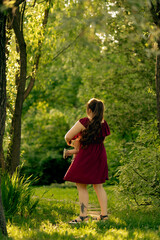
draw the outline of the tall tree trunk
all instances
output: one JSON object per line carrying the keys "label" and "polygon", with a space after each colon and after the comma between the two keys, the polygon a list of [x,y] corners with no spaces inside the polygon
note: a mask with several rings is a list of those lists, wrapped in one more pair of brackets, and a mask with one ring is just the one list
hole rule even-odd
{"label": "tall tree trunk", "polygon": [[15,108],[12,120],[11,133],[11,139],[7,155],[7,167],[10,173],[13,174],[17,167],[20,163],[20,155],[21,135],[21,119],[24,96],[24,92],[26,83],[27,60],[26,45],[23,34],[23,29],[21,23],[21,14],[18,7],[14,15],[12,15],[13,25],[13,27],[19,47],[20,53],[20,76],[17,85],[17,93],[15,105]]}
{"label": "tall tree trunk", "polygon": [[[160,35],[158,41],[157,39],[158,48],[158,52],[156,58],[156,70],[155,74],[156,84],[156,91],[157,107],[157,113],[158,127],[158,131],[160,136],[160,52]],[[160,0],[158,0],[155,2],[151,0],[150,0],[150,4],[151,8],[150,9],[153,20],[153,21],[157,27],[158,33],[160,30]]]}
{"label": "tall tree trunk", "polygon": [[[158,131],[160,136],[160,55],[158,52],[156,59],[156,90],[157,106],[157,114],[158,126]],[[158,51],[160,51],[160,38],[158,41]]]}
{"label": "tall tree trunk", "polygon": [[[0,155],[3,154],[3,139],[5,128],[6,110],[6,72],[5,74],[6,68],[5,49],[5,38],[6,34],[5,30],[6,22],[6,17],[4,13],[5,12],[0,11]],[[5,218],[2,201],[1,190],[1,180],[0,183],[0,227],[4,235],[7,235],[6,225]],[[2,0],[0,0],[0,9],[2,5],[3,4]]]}
{"label": "tall tree trunk", "polygon": [[[31,79],[26,91],[25,90],[26,80],[27,62],[26,45],[24,40],[23,31],[23,16],[25,8],[25,5],[21,13],[18,8],[14,16],[10,17],[13,19],[13,28],[17,39],[18,47],[19,45],[18,50],[20,53],[20,77],[16,79],[17,85],[17,94],[16,99],[15,108],[12,120],[11,132],[10,133],[11,139],[8,150],[7,157],[7,169],[12,175],[20,163],[20,156],[21,134],[21,118],[22,112],[23,102],[27,97],[31,91],[34,85],[36,74],[39,64],[39,60],[41,56],[41,52],[42,42],[43,41],[39,40],[38,47],[39,50],[37,55],[35,57],[35,62],[33,67]],[[45,11],[44,18],[42,24],[42,28],[44,32],[48,19],[49,10],[50,8],[50,4],[48,4],[47,8]]]}
{"label": "tall tree trunk", "polygon": [[[7,233],[6,222],[4,212],[2,200],[1,189],[0,187],[0,227],[3,234],[7,236],[8,234]],[[1,178],[0,180],[0,186],[1,184]]]}

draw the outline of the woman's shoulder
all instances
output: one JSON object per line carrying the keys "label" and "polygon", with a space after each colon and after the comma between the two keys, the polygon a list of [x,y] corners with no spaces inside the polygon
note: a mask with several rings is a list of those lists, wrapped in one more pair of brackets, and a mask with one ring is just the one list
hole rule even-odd
{"label": "woman's shoulder", "polygon": [[108,124],[106,120],[103,120],[102,125],[102,130],[104,135],[105,133],[105,137],[106,136],[110,135],[110,129]]}
{"label": "woman's shoulder", "polygon": [[79,119],[79,121],[82,125],[86,127],[89,122],[90,121],[88,117],[84,117],[84,118]]}

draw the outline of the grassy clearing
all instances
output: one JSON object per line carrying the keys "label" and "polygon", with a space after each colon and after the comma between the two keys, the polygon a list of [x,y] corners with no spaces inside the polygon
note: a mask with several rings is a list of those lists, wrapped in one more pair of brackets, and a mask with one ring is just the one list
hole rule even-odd
{"label": "grassy clearing", "polygon": [[[57,240],[61,239],[70,240],[74,239],[105,240],[127,240],[131,239],[138,240],[136,239],[147,240],[160,240],[160,209],[153,207],[138,208],[133,203],[132,208],[124,198],[117,193],[116,187],[112,186],[106,187],[108,198],[109,220],[105,222],[100,222],[90,221],[87,223],[83,223],[72,226],[67,223],[69,221],[78,215],[79,210],[78,199],[78,194],[76,189],[72,184],[68,185],[62,184],[64,185],[54,185],[34,188],[35,191],[34,198],[40,198],[39,204],[35,213],[30,216],[22,217],[18,216],[13,218],[12,221],[8,221],[7,226],[9,237],[5,238],[0,235],[0,239],[5,240],[17,240],[21,239],[26,240],[51,240],[55,239]],[[92,187],[88,186],[90,201],[92,205],[98,206],[98,202]]]}

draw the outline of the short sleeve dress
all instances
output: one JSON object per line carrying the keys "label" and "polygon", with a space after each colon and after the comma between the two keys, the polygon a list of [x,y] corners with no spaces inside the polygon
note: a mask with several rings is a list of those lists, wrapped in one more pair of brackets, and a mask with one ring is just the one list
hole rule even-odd
{"label": "short sleeve dress", "polygon": [[[74,160],[71,164],[64,177],[64,180],[67,181],[78,183],[89,184],[100,184],[106,182],[104,181],[108,179],[108,173],[107,156],[105,148],[103,142],[106,136],[110,135],[110,130],[108,125],[106,121],[104,120],[102,124],[102,128],[98,136],[98,140],[88,145],[87,148],[82,148],[80,147],[79,151]],[[78,121],[85,127],[88,125],[90,120],[87,118],[83,118]]]}

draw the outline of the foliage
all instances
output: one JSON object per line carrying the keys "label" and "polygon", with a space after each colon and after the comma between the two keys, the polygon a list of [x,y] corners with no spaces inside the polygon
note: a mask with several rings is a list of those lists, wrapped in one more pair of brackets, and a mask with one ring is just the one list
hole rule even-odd
{"label": "foliage", "polygon": [[[62,1],[58,4],[57,2],[52,6],[47,27],[45,41],[43,45],[43,55],[34,88],[28,99],[24,104],[24,115],[23,120],[25,125],[28,113],[27,112],[32,105],[36,108],[39,104],[47,102],[49,111],[54,108],[64,113],[69,124],[67,130],[81,117],[85,116],[85,105],[89,98],[93,97],[97,97],[103,100],[106,107],[105,112],[105,118],[108,122],[111,129],[112,136],[105,143],[108,154],[109,169],[111,178],[115,179],[114,175],[118,166],[120,165],[120,157],[124,142],[132,140],[132,128],[139,120],[146,121],[151,120],[156,113],[155,87],[154,84],[154,56],[152,52],[153,40],[148,36],[151,29],[151,21],[148,15],[148,11],[143,16],[143,20],[146,16],[145,24],[138,25],[132,15],[127,8],[119,7],[115,4],[108,3],[108,5],[103,1],[93,1],[91,5],[88,5],[89,1],[82,2],[81,4],[73,2],[67,5]],[[36,154],[32,143],[31,152]],[[27,144],[24,144],[22,149],[26,151]],[[23,141],[27,141],[27,136]],[[57,162],[61,161],[57,157]],[[25,161],[28,161],[28,156]]]}
{"label": "foliage", "polygon": [[127,152],[124,152],[121,162],[121,166],[119,169],[121,190],[125,192],[128,196],[134,198],[138,205],[156,203],[160,204],[160,163],[159,165],[160,157],[160,147],[159,149],[160,144],[155,122],[150,121],[149,123],[144,122],[140,124],[136,124],[136,130],[135,131],[138,135],[134,142],[128,142],[129,146]]}
{"label": "foliage", "polygon": [[31,214],[35,209],[38,203],[38,200],[33,200],[32,198],[33,192],[31,187],[32,185],[36,180],[36,179],[31,180],[30,177],[26,178],[19,175],[19,171],[18,170],[11,176],[7,173],[3,174],[2,176],[1,183],[2,197],[3,205],[5,210],[5,214],[7,218],[11,218],[17,214],[21,215],[22,216],[27,216]]}
{"label": "foliage", "polygon": [[124,140],[121,140],[119,136],[113,131],[111,131],[111,135],[108,137],[106,139],[104,143],[105,148],[107,153],[107,159],[109,175],[109,181],[107,181],[106,180],[105,185],[112,184],[116,184],[118,181],[118,177],[116,175],[118,167],[122,164],[120,163],[121,157],[121,153],[123,148]]}
{"label": "foliage", "polygon": [[[105,145],[107,151],[109,167],[109,172],[111,180],[115,181],[115,174],[119,165],[126,163],[120,161],[120,157],[123,151],[125,143],[131,141],[136,137],[132,131],[133,126],[140,121],[148,121],[156,116],[155,73],[155,53],[156,49],[155,42],[157,31],[153,23],[150,13],[150,6],[147,1],[102,1],[62,1],[55,0],[51,5],[49,17],[45,34],[41,28],[44,10],[47,3],[39,1],[36,2],[32,1],[27,2],[24,17],[24,33],[27,46],[28,65],[27,75],[31,77],[32,68],[34,64],[35,56],[39,50],[38,40],[43,41],[42,50],[42,57],[40,61],[35,83],[32,91],[26,100],[23,105],[22,130],[22,139],[21,158],[24,165],[23,170],[28,176],[32,174],[44,180],[43,184],[50,183],[55,180],[62,181],[63,175],[69,163],[62,161],[62,152],[65,145],[63,137],[70,127],[81,117],[85,116],[85,105],[89,98],[94,97],[102,99],[105,105],[105,117],[111,129],[111,137],[106,140]],[[16,73],[17,67],[15,63],[17,59],[14,36],[13,32],[8,49],[11,54],[9,54],[7,75],[8,81],[8,87],[7,92],[10,105],[14,103],[16,88],[13,80]],[[9,139],[9,121],[11,113],[8,110],[6,127],[5,150]],[[64,118],[60,118],[60,124],[57,125],[58,117],[53,121],[55,111],[63,114]],[[27,81],[29,84],[30,77]],[[61,173],[57,176],[57,172]]]}
{"label": "foliage", "polygon": [[64,138],[65,133],[67,132],[69,128],[63,113],[55,109],[49,109],[47,102],[39,102],[38,106],[32,107],[29,111],[25,119],[25,124],[23,125],[22,146],[23,155],[24,163],[22,170],[22,172],[28,175],[33,174],[33,177],[38,177],[41,184],[50,184],[55,180],[59,182],[63,181],[63,177],[66,170],[69,165],[67,161],[62,158],[63,149],[66,145]]}

